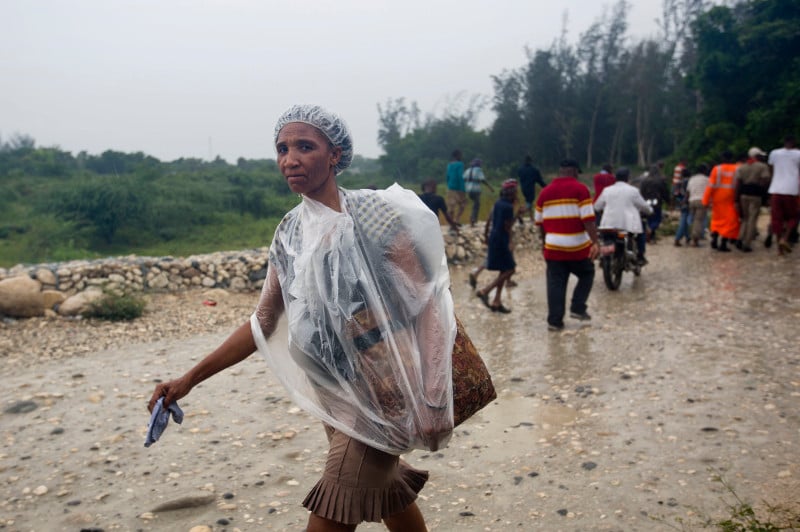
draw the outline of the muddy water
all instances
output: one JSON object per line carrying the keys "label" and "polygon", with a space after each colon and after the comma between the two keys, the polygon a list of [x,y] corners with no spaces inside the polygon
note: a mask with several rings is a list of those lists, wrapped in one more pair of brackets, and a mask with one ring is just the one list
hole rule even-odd
{"label": "muddy water", "polygon": [[[596,529],[649,530],[681,518],[690,523],[702,516],[724,516],[725,488],[714,478],[719,474],[742,496],[755,503],[763,499],[797,506],[800,469],[800,335],[800,283],[797,257],[781,259],[763,249],[751,254],[713,252],[708,249],[674,248],[669,241],[649,248],[650,263],[640,278],[626,273],[619,291],[608,291],[598,270],[589,305],[591,327],[567,318],[567,331],[556,333],[546,331],[546,298],[542,273],[518,275],[519,287],[509,290],[505,302],[514,312],[502,317],[485,312],[479,300],[471,301],[467,284],[454,282],[460,312],[468,314],[468,329],[481,346],[502,392],[499,402],[484,414],[519,433],[523,422],[528,447],[519,459],[541,475],[521,481],[520,489],[510,495],[545,529],[583,530]],[[553,469],[544,488],[558,484],[558,489],[542,489],[546,469]]]}
{"label": "muddy water", "polygon": [[[418,502],[432,530],[455,531],[490,530],[636,531],[665,530],[679,518],[690,524],[729,514],[725,503],[733,500],[715,478],[721,474],[744,500],[797,505],[800,491],[800,350],[798,346],[800,250],[782,260],[760,248],[750,255],[673,247],[667,242],[649,248],[650,264],[639,279],[626,274],[619,292],[609,292],[598,275],[589,302],[590,326],[567,318],[565,332],[547,332],[543,264],[538,255],[519,253],[518,285],[503,296],[510,315],[493,314],[483,307],[466,283],[466,268],[453,268],[453,290],[457,311],[490,367],[499,393],[498,400],[458,428],[448,448],[436,453],[412,452],[406,459],[432,474]],[[40,405],[34,412],[0,415],[0,530],[78,530],[82,529],[187,531],[200,524],[219,530],[302,530],[308,516],[299,503],[324,466],[324,436],[319,424],[290,403],[262,361],[255,357],[199,386],[182,404],[187,416],[182,426],[171,426],[159,444],[144,450],[145,404],[156,378],[172,378],[221,341],[220,334],[180,341],[167,339],[60,362],[5,368],[2,381],[10,401],[32,399]],[[157,506],[188,496],[200,500],[211,494],[214,500],[190,509],[156,512]],[[382,530],[381,525],[369,524],[359,530]]]}

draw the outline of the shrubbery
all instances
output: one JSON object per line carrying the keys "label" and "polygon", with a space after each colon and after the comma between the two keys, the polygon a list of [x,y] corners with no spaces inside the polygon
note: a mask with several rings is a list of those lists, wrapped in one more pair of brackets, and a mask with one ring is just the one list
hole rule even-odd
{"label": "shrubbery", "polygon": [[107,291],[101,298],[91,304],[90,309],[82,315],[88,318],[95,318],[110,321],[130,321],[141,316],[146,305],[144,299],[131,294],[123,294]]}

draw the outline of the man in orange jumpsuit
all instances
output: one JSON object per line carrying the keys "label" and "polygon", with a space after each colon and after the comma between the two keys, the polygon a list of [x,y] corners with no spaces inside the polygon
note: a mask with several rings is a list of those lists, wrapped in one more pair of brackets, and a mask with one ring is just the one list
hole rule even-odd
{"label": "man in orange jumpsuit", "polygon": [[[737,167],[730,151],[725,151],[722,155],[722,163],[712,169],[707,187],[702,200],[703,205],[707,207],[711,205],[712,218],[710,227],[711,233],[711,247],[723,252],[729,252],[728,242],[735,242],[738,238],[740,227],[739,214],[736,201],[736,184],[735,175]],[[721,236],[721,242],[717,242]]]}

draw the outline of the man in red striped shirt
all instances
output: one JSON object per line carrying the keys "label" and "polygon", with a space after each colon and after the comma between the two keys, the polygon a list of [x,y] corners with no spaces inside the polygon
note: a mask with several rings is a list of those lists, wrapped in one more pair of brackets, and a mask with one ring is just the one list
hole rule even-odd
{"label": "man in red striped shirt", "polygon": [[591,194],[588,188],[577,179],[580,170],[576,160],[568,159],[561,162],[558,177],[542,190],[536,202],[535,221],[540,228],[547,267],[548,330],[558,331],[564,329],[567,284],[570,273],[578,276],[578,282],[573,292],[570,307],[570,317],[587,322],[591,317],[587,312],[586,302],[591,291],[594,278],[594,260],[599,254],[599,245]]}

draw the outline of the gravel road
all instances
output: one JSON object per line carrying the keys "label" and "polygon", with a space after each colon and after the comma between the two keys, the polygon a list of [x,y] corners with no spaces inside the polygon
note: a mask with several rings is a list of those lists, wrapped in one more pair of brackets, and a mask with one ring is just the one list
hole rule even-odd
{"label": "gravel road", "polygon": [[[591,530],[634,531],[667,530],[681,519],[693,530],[705,519],[726,516],[732,497],[716,478],[720,474],[742,498],[761,506],[763,501],[796,509],[800,506],[800,381],[798,252],[779,260],[774,250],[723,254],[706,249],[675,248],[667,240],[649,248],[650,264],[639,279],[626,274],[619,292],[608,292],[598,274],[590,300],[591,325],[568,320],[565,332],[547,332],[544,263],[538,254],[520,253],[516,287],[503,300],[514,311],[507,315],[489,313],[468,287],[465,266],[451,269],[456,309],[492,371],[500,398],[457,430],[449,447],[439,453],[413,452],[406,458],[432,474],[419,502],[432,530]],[[174,378],[214,347],[252,312],[258,294],[196,293],[148,296],[147,315],[131,323],[113,324],[82,320],[36,319],[0,323],[0,366],[5,390],[0,417],[0,529],[12,531],[97,530],[242,530],[302,530],[308,515],[299,503],[318,477],[324,463],[325,439],[320,424],[291,403],[258,355],[201,385],[181,402],[187,417],[181,426],[171,424],[161,441],[148,449],[142,447],[148,416],[145,406],[156,380]],[[359,530],[383,530],[381,525],[369,524]],[[217,306],[201,304],[212,296]]]}

